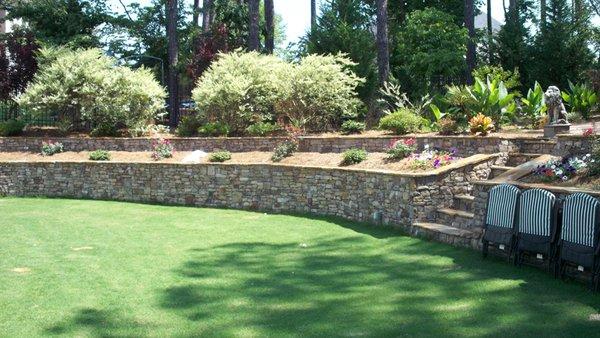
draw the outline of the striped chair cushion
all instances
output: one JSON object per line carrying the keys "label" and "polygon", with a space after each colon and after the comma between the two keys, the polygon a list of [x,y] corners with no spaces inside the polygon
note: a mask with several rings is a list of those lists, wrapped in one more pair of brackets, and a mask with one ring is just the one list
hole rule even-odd
{"label": "striped chair cushion", "polygon": [[518,188],[512,185],[502,184],[491,189],[489,193],[489,198],[487,215],[486,224],[499,227],[512,228],[518,199],[520,192]]}
{"label": "striped chair cushion", "polygon": [[599,209],[600,203],[597,199],[587,194],[581,193],[577,193],[567,197],[564,204],[562,222],[563,220],[561,239],[570,242],[591,247],[594,247],[594,232],[596,225],[597,214]]}
{"label": "striped chair cushion", "polygon": [[551,192],[540,189],[532,189],[522,193],[519,204],[519,224],[518,231],[521,233],[544,236],[550,236],[552,224],[553,210],[556,201],[556,197]]}

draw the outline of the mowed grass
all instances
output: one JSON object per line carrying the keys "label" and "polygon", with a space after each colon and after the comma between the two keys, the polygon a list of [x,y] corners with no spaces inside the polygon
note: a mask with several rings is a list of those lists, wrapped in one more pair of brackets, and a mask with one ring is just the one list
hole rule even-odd
{"label": "mowed grass", "polygon": [[499,259],[481,260],[479,253],[402,236],[395,232],[328,218],[310,218],[239,211],[148,205],[98,201],[0,198],[0,337],[29,337],[51,335],[93,337],[290,336],[597,336],[600,332],[600,323],[594,315],[600,312],[600,297],[588,291],[585,285],[557,280],[542,271],[532,268],[516,268]]}

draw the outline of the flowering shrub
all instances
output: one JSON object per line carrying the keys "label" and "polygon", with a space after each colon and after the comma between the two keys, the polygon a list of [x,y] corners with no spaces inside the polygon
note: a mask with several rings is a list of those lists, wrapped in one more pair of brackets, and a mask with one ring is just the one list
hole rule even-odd
{"label": "flowering shrub", "polygon": [[436,169],[445,166],[459,158],[456,155],[456,149],[452,149],[448,151],[432,149],[426,144],[424,151],[417,154],[413,154],[411,161],[411,167],[415,169]]}
{"label": "flowering shrub", "polygon": [[170,141],[168,140],[161,139],[153,143],[153,147],[152,158],[157,161],[162,159],[169,158],[170,158],[174,155],[172,155],[174,148]]}
{"label": "flowering shrub", "polygon": [[416,141],[413,137],[409,139],[399,140],[393,140],[390,145],[386,152],[388,154],[387,158],[397,160],[403,159],[409,156],[416,151]]}
{"label": "flowering shrub", "polygon": [[548,182],[559,180],[566,181],[575,176],[580,175],[587,169],[589,164],[594,162],[589,153],[581,158],[577,157],[566,157],[560,160],[552,160],[543,165],[538,166],[534,171],[534,175],[543,178],[541,179]]}
{"label": "flowering shrub", "polygon": [[55,142],[50,141],[46,142],[42,142],[42,147],[41,151],[42,155],[47,156],[51,156],[57,153],[60,153],[64,151],[64,147],[62,143],[58,142]]}
{"label": "flowering shrub", "polygon": [[595,135],[594,128],[589,128],[585,130],[584,129],[583,136],[588,137],[594,136]]}

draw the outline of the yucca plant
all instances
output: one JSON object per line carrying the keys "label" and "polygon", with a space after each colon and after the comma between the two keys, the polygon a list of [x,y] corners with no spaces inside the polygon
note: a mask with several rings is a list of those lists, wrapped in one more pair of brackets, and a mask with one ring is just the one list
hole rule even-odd
{"label": "yucca plant", "polygon": [[582,118],[586,120],[590,118],[591,115],[598,103],[598,96],[586,83],[578,84],[574,84],[569,80],[569,92],[561,92],[562,98],[570,109],[571,113],[576,113],[580,114]]}

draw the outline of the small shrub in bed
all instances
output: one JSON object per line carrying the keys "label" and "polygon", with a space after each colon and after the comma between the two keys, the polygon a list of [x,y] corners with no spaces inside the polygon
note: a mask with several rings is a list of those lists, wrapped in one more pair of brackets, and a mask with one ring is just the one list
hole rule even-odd
{"label": "small shrub in bed", "polygon": [[110,153],[108,151],[104,150],[95,150],[89,154],[89,159],[93,161],[110,161],[111,157]]}
{"label": "small shrub in bed", "polygon": [[198,129],[198,134],[202,136],[214,137],[227,136],[230,131],[229,125],[225,123],[219,122],[210,122],[205,124]]}
{"label": "small shrub in bed", "polygon": [[441,119],[437,122],[437,125],[439,129],[439,134],[442,135],[453,135],[458,133],[459,131],[459,127],[457,122],[451,118],[446,117]]}
{"label": "small shrub in bed", "polygon": [[189,115],[182,118],[175,132],[178,136],[183,137],[188,137],[196,135],[198,133],[198,129],[202,126],[202,120],[198,117],[193,115]]}
{"label": "small shrub in bed", "polygon": [[21,134],[22,133],[25,126],[25,123],[21,121],[12,119],[13,120],[3,121],[5,122],[0,122],[0,136],[6,137],[9,136],[17,136]]}
{"label": "small shrub in bed", "polygon": [[387,158],[394,160],[400,160],[405,158],[409,156],[416,151],[416,141],[413,137],[409,139],[401,140],[397,140],[393,141],[389,147],[386,152],[388,154]]}
{"label": "small shrub in bed", "polygon": [[51,156],[55,154],[60,153],[64,151],[64,147],[62,143],[58,142],[55,142],[50,141],[46,142],[42,142],[42,146],[41,151],[42,155],[47,156]]}
{"label": "small shrub in bed", "polygon": [[286,140],[278,145],[275,149],[271,159],[272,159],[273,162],[279,162],[285,158],[288,157],[292,156],[294,152],[296,152],[298,148],[298,144],[296,141],[292,140]]}
{"label": "small shrub in bed", "polygon": [[251,136],[265,136],[270,135],[279,130],[279,126],[277,124],[265,122],[258,122],[251,125],[246,128],[246,133]]}
{"label": "small shrub in bed", "polygon": [[469,121],[469,126],[470,130],[473,135],[482,136],[487,136],[490,132],[494,130],[494,126],[493,121],[490,117],[486,116],[481,113],[480,112]]}
{"label": "small shrub in bed", "polygon": [[401,135],[411,133],[418,132],[422,126],[423,122],[422,118],[415,114],[409,109],[405,108],[401,108],[395,112],[383,117],[379,123],[379,128],[383,130],[387,130],[393,132],[394,134]]}
{"label": "small shrub in bed", "polygon": [[227,161],[231,159],[231,153],[228,151],[216,151],[210,155],[209,160],[211,162],[223,162]]}
{"label": "small shrub in bed", "polygon": [[171,158],[173,155],[174,148],[170,142],[169,140],[160,139],[160,140],[154,142],[153,147],[152,158],[157,161],[163,159],[167,158]]}
{"label": "small shrub in bed", "polygon": [[343,154],[343,158],[342,165],[348,165],[357,164],[364,161],[367,157],[367,153],[364,149],[352,148],[348,150],[346,150]]}
{"label": "small shrub in bed", "polygon": [[364,123],[352,120],[348,120],[341,124],[341,133],[345,135],[354,134],[359,134],[363,132],[366,128],[365,124]]}

